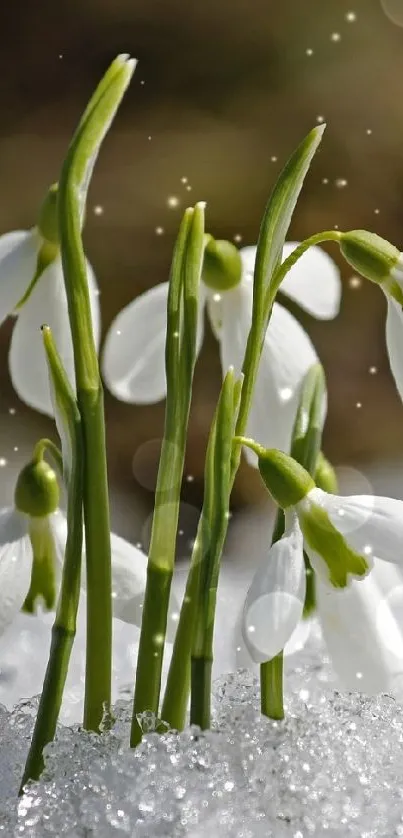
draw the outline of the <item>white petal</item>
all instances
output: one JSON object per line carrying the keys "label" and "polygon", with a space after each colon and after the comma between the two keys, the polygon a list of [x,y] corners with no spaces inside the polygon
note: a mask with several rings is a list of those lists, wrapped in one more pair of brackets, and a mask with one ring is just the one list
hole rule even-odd
{"label": "white petal", "polygon": [[0,509],[0,634],[13,619],[22,607],[30,586],[32,563],[32,551],[30,539],[28,533],[27,518],[12,508]]}
{"label": "white petal", "polygon": [[[328,254],[319,247],[313,246],[301,257],[288,273],[281,285],[280,290],[297,303],[305,310],[317,318],[325,320],[334,318],[340,309],[341,287],[340,274],[337,266]],[[299,243],[285,243],[283,251],[283,262],[293,251]]]}
{"label": "white petal", "polygon": [[70,380],[74,370],[71,339],[69,331],[66,296],[64,290],[62,271],[60,260],[58,259],[45,270],[20,313],[13,331],[9,357],[9,366],[13,386],[21,399],[32,408],[53,416],[47,367],[41,332],[41,327],[44,323],[50,326]]}
{"label": "white petal", "polygon": [[11,232],[0,237],[0,323],[13,312],[16,306],[25,293],[33,279],[35,274],[40,243],[39,237],[35,229],[31,231],[19,231]]}
{"label": "white petal", "polygon": [[[313,246],[303,255],[288,273],[281,285],[280,290],[296,302],[305,310],[319,319],[333,319],[339,311],[341,294],[341,284],[339,270],[329,255],[319,247]],[[242,259],[244,275],[246,279],[252,280],[253,276],[256,254],[256,246],[251,246],[241,249],[240,254]],[[295,242],[287,242],[283,248],[282,261],[286,259],[299,244]]]}
{"label": "white petal", "polygon": [[[11,378],[15,390],[24,402],[40,412],[53,416],[53,411],[45,353],[40,329],[44,323],[51,327],[58,351],[71,384],[75,388],[74,358],[68,313],[68,309],[61,263],[59,257],[44,271],[19,315],[12,336],[9,360]],[[100,315],[96,281],[91,267],[88,264],[88,275],[95,342],[99,346],[100,338]]]}
{"label": "white petal", "polygon": [[[353,690],[358,690],[371,694],[390,690],[403,673],[403,659],[401,651],[403,647],[403,625],[397,621],[386,597],[377,582],[382,571],[377,565],[382,563],[375,562],[374,571],[362,581],[353,581],[350,587],[342,590],[330,589],[317,580],[317,605],[325,640],[329,650],[334,668],[346,688]],[[400,608],[403,601],[403,587],[400,586]]]}
{"label": "white petal", "polygon": [[243,615],[243,640],[253,660],[260,663],[270,660],[282,650],[292,635],[302,616],[306,588],[302,533],[295,513],[289,513],[284,536],[270,548],[268,556],[255,575],[246,598]]}
{"label": "white petal", "polygon": [[394,499],[369,495],[344,497],[328,494],[316,488],[309,492],[308,499],[326,510],[332,523],[343,535],[348,544],[358,553],[367,557],[370,563],[375,558],[403,566],[403,501]]}
{"label": "white petal", "polygon": [[403,311],[401,306],[393,299],[387,297],[387,303],[386,340],[390,366],[401,399],[403,400]]}
{"label": "white petal", "polygon": [[[279,449],[288,453],[290,449],[292,432],[297,412],[303,379],[311,366],[318,361],[315,350],[308,336],[298,322],[286,309],[275,303],[264,343],[247,430],[247,434],[265,447]],[[256,465],[256,455],[247,448],[244,453],[251,464]],[[323,422],[326,414],[326,403],[323,407]]]}
{"label": "white petal", "polygon": [[[167,312],[168,282],[165,282],[140,295],[122,310],[113,321],[105,340],[102,362],[102,370],[106,385],[116,398],[128,403],[137,404],[145,404],[156,403],[166,397],[165,351]],[[204,293],[201,285],[197,342],[197,351],[199,351],[203,340]]]}
{"label": "white petal", "polygon": [[[317,362],[317,356],[309,337],[293,316],[281,306],[275,303],[264,343],[247,429],[247,434],[265,447],[274,448],[289,452],[292,432],[298,406],[301,387],[304,377],[311,366]],[[252,287],[250,282],[245,282],[232,291],[223,294],[222,305],[223,322],[220,345],[222,369],[224,374],[232,364],[237,372],[241,370],[251,319]],[[249,449],[245,449],[246,458],[251,465],[257,466],[257,456]],[[324,404],[324,416],[327,408]]]}
{"label": "white petal", "polygon": [[[122,538],[112,533],[111,537],[112,559],[112,583],[113,613],[114,617],[131,624],[141,626],[144,596],[147,578],[147,556],[140,550]],[[170,601],[167,629],[167,639],[171,641],[176,630],[179,614],[179,605],[172,590]]]}

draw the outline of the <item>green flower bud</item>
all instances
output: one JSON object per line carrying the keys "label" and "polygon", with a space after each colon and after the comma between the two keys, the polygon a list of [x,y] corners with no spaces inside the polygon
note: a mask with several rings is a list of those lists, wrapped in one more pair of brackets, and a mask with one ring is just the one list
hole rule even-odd
{"label": "green flower bud", "polygon": [[258,458],[258,467],[265,485],[275,502],[283,509],[294,506],[302,500],[315,485],[313,479],[305,469],[291,457],[276,449],[265,449],[253,440],[242,437],[234,437],[234,441],[245,445],[255,452]]}
{"label": "green flower bud", "polygon": [[349,575],[356,578],[366,576],[370,567],[364,556],[357,553],[350,547],[343,536],[335,527],[331,521],[325,509],[308,498],[298,506],[298,515],[301,528],[306,542],[315,553],[319,555],[327,567],[330,583],[336,588],[344,588],[349,584]]}
{"label": "green flower bud", "polygon": [[227,291],[235,287],[240,283],[242,276],[242,261],[238,249],[230,242],[223,240],[217,241],[210,236],[207,236],[208,241],[205,247],[202,274],[202,279],[206,286],[217,292]]}
{"label": "green flower bud", "polygon": [[338,484],[336,474],[330,462],[325,457],[322,452],[320,452],[317,460],[315,473],[314,476],[315,483],[317,487],[330,494],[337,494],[338,490]]}
{"label": "green flower bud", "polygon": [[57,509],[59,502],[59,487],[56,474],[53,470],[43,459],[38,460],[34,460],[22,469],[17,480],[14,497],[16,509],[34,518],[42,518],[51,514]]}
{"label": "green flower bud", "polygon": [[29,531],[33,553],[33,561],[30,588],[23,606],[23,610],[28,613],[35,613],[36,606],[40,603],[48,609],[52,609],[55,605],[56,597],[55,552],[55,545],[48,517],[31,517]]}
{"label": "green flower bud", "polygon": [[357,230],[341,234],[340,241],[340,250],[350,265],[364,277],[382,286],[383,290],[395,298],[403,306],[403,261],[402,256],[398,249],[377,235],[361,230]]}
{"label": "green flower bud", "polygon": [[50,188],[43,202],[39,213],[38,228],[41,235],[45,240],[53,245],[60,245],[58,218],[58,184],[54,183]]}

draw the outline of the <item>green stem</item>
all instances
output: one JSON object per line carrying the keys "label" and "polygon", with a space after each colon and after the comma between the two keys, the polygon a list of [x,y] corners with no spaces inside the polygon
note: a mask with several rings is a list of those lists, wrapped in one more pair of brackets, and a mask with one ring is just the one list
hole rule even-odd
{"label": "green stem", "polygon": [[272,719],[280,720],[284,719],[283,693],[283,654],[282,652],[273,659],[260,665],[261,710],[262,714]]}
{"label": "green stem", "polygon": [[84,712],[84,726],[88,729],[98,731],[105,709],[111,702],[111,652],[112,648],[111,563],[109,508],[103,403],[103,394],[93,333],[86,264],[81,234],[80,201],[79,191],[74,182],[73,163],[68,155],[62,171],[59,187],[59,223],[62,259],[74,353],[77,399],[81,416],[84,444],[84,490],[83,494],[86,552],[87,596],[87,634]]}
{"label": "green stem", "polygon": [[62,454],[57,445],[47,438],[43,438],[36,443],[33,454],[33,459],[39,462],[43,458],[45,451],[48,451],[52,456],[61,477],[63,477],[63,463]]}
{"label": "green stem", "polygon": [[68,670],[70,657],[75,635],[75,628],[71,630],[63,626],[58,625],[56,621],[52,629],[52,636],[49,661],[47,666],[44,683],[32,740],[19,791],[19,796],[23,793],[25,784],[30,780],[37,780],[40,776],[44,766],[43,751],[45,746],[53,740],[62,701],[63,692]]}
{"label": "green stem", "polygon": [[168,675],[161,713],[162,719],[169,724],[172,729],[180,731],[184,728],[191,681],[190,660],[190,652],[195,621],[195,599],[198,587],[199,571],[201,556],[201,518],[199,525],[191,560],[184,597],[180,613]]}
{"label": "green stem", "polygon": [[161,603],[168,604],[172,574],[161,568],[149,566],[147,572],[147,581],[145,597],[143,607],[143,614],[141,630],[142,634],[142,642],[140,643],[137,662],[138,672],[146,672],[148,677],[136,679],[135,701],[131,727],[130,746],[134,747],[141,741],[142,735],[141,720],[137,717],[146,711],[155,713],[159,703],[164,646],[167,620],[167,608],[161,608]]}
{"label": "green stem", "polygon": [[192,657],[191,666],[191,677],[192,685],[190,714],[191,724],[199,727],[203,730],[210,727],[211,684],[212,660],[205,657],[201,658],[196,657]]}
{"label": "green stem", "polygon": [[164,434],[158,474],[148,565],[147,582],[138,655],[130,741],[132,748],[141,741],[142,730],[137,717],[145,711],[158,714],[162,667],[171,582],[175,558],[176,536],[179,516],[180,494],[184,465],[188,421],[190,408],[193,376],[196,354],[197,307],[204,242],[204,205],[196,205],[194,210],[187,210],[181,225],[173,257],[167,308],[166,368],[167,392]]}
{"label": "green stem", "polygon": [[283,280],[289,271],[311,246],[313,246],[330,241],[339,243],[343,234],[339,231],[332,230],[322,232],[314,235],[301,242],[283,262],[278,267],[273,277],[266,295],[265,306],[265,315],[267,316],[271,311],[274,300]]}
{"label": "green stem", "polygon": [[110,706],[111,698],[112,645],[112,594],[109,504],[106,456],[103,399],[102,386],[96,391],[78,390],[78,403],[82,420],[85,451],[84,468],[84,510],[86,553],[87,603],[87,634],[84,715],[84,728],[91,730],[98,731],[106,708]]}

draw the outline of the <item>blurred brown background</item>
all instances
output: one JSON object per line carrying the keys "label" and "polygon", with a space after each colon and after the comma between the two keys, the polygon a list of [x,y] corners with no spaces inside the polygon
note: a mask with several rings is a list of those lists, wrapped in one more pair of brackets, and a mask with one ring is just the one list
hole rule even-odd
{"label": "blurred brown background", "polygon": [[[300,139],[314,124],[325,119],[328,125],[322,148],[312,168],[292,226],[292,237],[298,239],[329,227],[373,229],[403,249],[403,109],[401,93],[403,65],[403,0],[288,0],[206,0],[202,3],[168,0],[17,0],[0,6],[0,104],[0,231],[32,226],[45,191],[55,179],[73,129],[97,81],[116,52],[128,51],[139,59],[134,80],[101,155],[91,187],[85,235],[87,250],[100,281],[105,329],[120,308],[143,290],[166,279],[175,235],[183,207],[202,198],[208,202],[208,228],[215,236],[255,243],[262,211],[279,169]],[[341,263],[344,291],[341,315],[333,323],[318,323],[307,316],[302,319],[315,343],[328,375],[330,402],[325,449],[333,461],[358,465],[400,457],[403,451],[403,412],[389,372],[384,339],[385,305],[381,291],[367,283],[351,283],[351,270]],[[161,436],[164,405],[136,408],[107,399],[111,484],[123,534],[138,535],[133,509],[137,503],[143,518],[151,508],[151,494],[158,444],[145,444]],[[10,388],[6,360],[12,322],[2,327],[0,446],[2,495],[9,493],[9,483],[24,449],[40,434],[53,432],[51,423],[21,405]],[[200,499],[204,444],[220,381],[218,351],[210,334],[197,371],[187,464],[194,481],[185,483],[184,496],[191,509]],[[256,475],[244,467],[237,485],[235,503],[251,502],[259,496],[260,485]],[[133,477],[132,456],[141,449],[143,489]],[[401,19],[402,27],[394,24],[384,11],[386,6]],[[178,207],[168,206],[172,195],[178,199]]]}

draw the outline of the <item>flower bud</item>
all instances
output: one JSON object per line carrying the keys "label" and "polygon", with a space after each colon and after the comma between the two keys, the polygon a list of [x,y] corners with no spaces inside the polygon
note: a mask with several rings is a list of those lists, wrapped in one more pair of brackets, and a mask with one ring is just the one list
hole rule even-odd
{"label": "flower bud", "polygon": [[340,241],[340,249],[345,258],[352,267],[364,277],[382,286],[383,290],[393,296],[399,304],[403,305],[403,257],[397,248],[379,236],[362,230],[357,230],[341,234]]}
{"label": "flower bud", "polygon": [[315,485],[310,475],[302,466],[289,456],[276,449],[266,449],[256,446],[255,450],[258,456],[258,467],[263,480],[268,490],[275,501],[283,510],[295,505],[302,500]]}
{"label": "flower bud", "polygon": [[240,283],[242,275],[242,261],[238,249],[230,242],[223,240],[216,241],[213,237],[209,236],[205,247],[202,274],[202,279],[206,286],[217,292],[227,291],[235,287]]}
{"label": "flower bud", "polygon": [[22,469],[17,480],[14,497],[16,509],[34,518],[41,518],[49,515],[57,509],[59,502],[59,487],[56,474],[53,470],[43,459],[38,460],[34,460]]}
{"label": "flower bud", "polygon": [[58,218],[58,184],[54,183],[50,188],[43,202],[39,213],[38,228],[41,235],[45,240],[53,245],[60,245]]}

